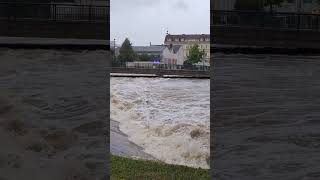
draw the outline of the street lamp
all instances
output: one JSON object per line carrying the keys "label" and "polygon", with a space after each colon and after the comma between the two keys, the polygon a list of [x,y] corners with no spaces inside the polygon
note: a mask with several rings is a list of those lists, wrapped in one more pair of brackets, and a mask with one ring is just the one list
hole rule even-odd
{"label": "street lamp", "polygon": [[115,47],[116,39],[114,37],[114,61],[116,58],[116,51]]}

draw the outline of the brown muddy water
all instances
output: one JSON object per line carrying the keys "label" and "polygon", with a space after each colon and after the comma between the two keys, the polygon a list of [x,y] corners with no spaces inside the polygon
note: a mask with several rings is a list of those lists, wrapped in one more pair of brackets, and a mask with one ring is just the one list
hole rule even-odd
{"label": "brown muddy water", "polygon": [[320,73],[320,56],[307,56],[269,55],[219,54],[213,54],[214,76],[211,87],[211,107],[214,107],[211,123],[212,154],[211,167],[215,179],[224,180],[236,179],[241,180],[271,179],[292,180],[313,180],[320,179],[319,155],[320,145]]}
{"label": "brown muddy water", "polygon": [[107,152],[107,134],[109,130],[106,121],[108,105],[106,98],[108,87],[106,79],[107,67],[106,69],[107,51],[87,51],[25,50],[0,49],[0,140],[1,144],[0,153],[0,179],[9,180],[15,179],[52,180],[74,180],[79,179],[83,180],[106,179],[105,173],[106,169],[105,164]]}
{"label": "brown muddy water", "polygon": [[[210,151],[209,146],[209,135],[210,103],[209,105],[210,95],[210,81],[206,79],[166,78],[150,78],[112,77],[110,82],[111,94],[111,101],[110,105],[111,111],[111,119],[119,123],[119,127],[122,132],[126,134],[130,141],[141,147],[143,151],[158,160],[170,164],[175,164],[209,169],[209,163],[208,165]],[[113,139],[111,134],[111,144],[118,139]]]}

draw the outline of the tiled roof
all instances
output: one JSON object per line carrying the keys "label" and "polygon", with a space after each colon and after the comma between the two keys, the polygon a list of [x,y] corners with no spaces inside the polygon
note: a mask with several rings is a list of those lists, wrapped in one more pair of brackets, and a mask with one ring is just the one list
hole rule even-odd
{"label": "tiled roof", "polygon": [[162,52],[165,47],[166,46],[151,45],[153,46],[134,46],[132,47],[135,52],[160,52],[158,53]]}
{"label": "tiled roof", "polygon": [[170,34],[167,34],[165,38],[165,40],[166,42],[168,38],[174,39],[177,38],[184,38],[185,40],[192,39],[208,38],[210,39],[210,34],[178,34],[174,35]]}
{"label": "tiled roof", "polygon": [[170,45],[172,46],[168,45],[166,47],[171,51],[172,50],[174,54],[176,54],[182,46],[183,45]]}
{"label": "tiled roof", "polygon": [[177,53],[182,46],[180,45],[173,45],[172,48],[174,53]]}

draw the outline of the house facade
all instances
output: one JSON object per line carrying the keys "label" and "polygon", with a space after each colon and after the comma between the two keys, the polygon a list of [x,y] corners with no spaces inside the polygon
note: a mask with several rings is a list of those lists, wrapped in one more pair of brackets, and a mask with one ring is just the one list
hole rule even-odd
{"label": "house facade", "polygon": [[182,51],[183,57],[179,60],[182,61],[182,65],[185,60],[186,60],[188,55],[189,55],[189,51],[193,45],[198,44],[200,49],[205,51],[205,56],[203,60],[204,62],[201,64],[209,65],[210,59],[210,35],[208,34],[179,34],[177,35],[167,34],[165,38],[164,44],[170,47],[171,44],[174,48],[174,46],[178,45],[182,47]]}
{"label": "house facade", "polygon": [[184,55],[183,46],[181,45],[167,45],[163,51],[162,56],[161,63],[165,64],[174,65],[183,65],[184,61]]}

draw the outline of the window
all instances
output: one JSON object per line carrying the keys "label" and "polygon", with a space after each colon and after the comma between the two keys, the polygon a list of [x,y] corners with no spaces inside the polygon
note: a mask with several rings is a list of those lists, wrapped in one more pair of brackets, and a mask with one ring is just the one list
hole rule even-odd
{"label": "window", "polygon": [[179,39],[177,38],[175,38],[175,41],[179,41]]}
{"label": "window", "polygon": [[168,38],[168,41],[172,41],[172,39],[170,38]]}
{"label": "window", "polygon": [[182,38],[181,37],[181,41],[184,41],[186,39]]}

